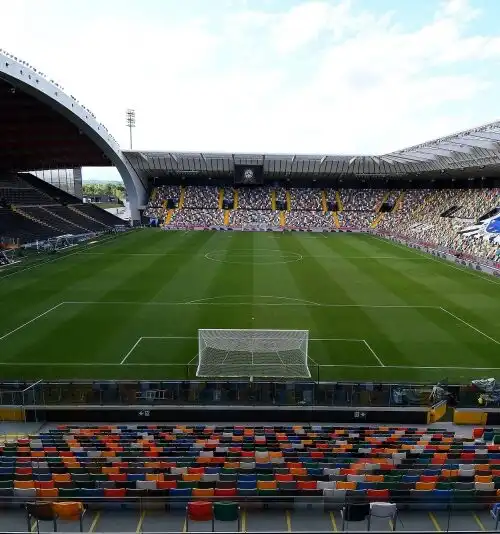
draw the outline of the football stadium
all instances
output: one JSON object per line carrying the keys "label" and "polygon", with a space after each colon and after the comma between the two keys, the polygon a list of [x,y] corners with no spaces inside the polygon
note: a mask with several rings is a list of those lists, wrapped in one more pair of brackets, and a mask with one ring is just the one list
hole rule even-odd
{"label": "football stadium", "polygon": [[[0,531],[5,532],[344,532],[348,530],[383,532],[498,532],[500,509],[500,332],[500,121],[385,154],[361,155],[151,151],[123,150],[91,111],[28,63],[0,50]],[[71,170],[74,178],[82,167],[116,167],[126,188],[130,222],[83,199],[73,190],[43,179],[43,171]]]}

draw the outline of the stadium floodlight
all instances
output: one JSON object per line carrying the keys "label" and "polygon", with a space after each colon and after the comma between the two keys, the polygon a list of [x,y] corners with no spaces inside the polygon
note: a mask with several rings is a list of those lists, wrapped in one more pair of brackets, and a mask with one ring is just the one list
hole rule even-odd
{"label": "stadium floodlight", "polygon": [[130,143],[130,149],[131,151],[133,147],[132,136],[132,129],[135,128],[136,124],[136,114],[135,110],[131,109],[127,109],[126,114],[126,124],[129,129]]}
{"label": "stadium floodlight", "polygon": [[307,330],[272,330],[246,329],[199,329],[198,334],[198,365],[196,375],[200,377],[221,378],[236,378],[249,377],[252,381],[255,377],[266,378],[311,378],[308,366],[308,343],[309,335]]}

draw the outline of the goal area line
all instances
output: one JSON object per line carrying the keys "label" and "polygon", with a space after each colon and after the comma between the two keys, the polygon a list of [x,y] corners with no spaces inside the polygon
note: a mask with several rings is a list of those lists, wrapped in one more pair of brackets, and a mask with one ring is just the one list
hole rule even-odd
{"label": "goal area line", "polygon": [[[170,363],[147,364],[142,362],[137,364],[131,363],[127,363],[127,360],[144,340],[198,340],[198,336],[142,336],[135,342],[131,348],[122,359],[119,364],[109,364],[112,365],[153,365],[166,366],[170,365],[181,366],[195,365],[199,355],[195,355],[192,359],[185,363],[181,363],[169,364]],[[363,344],[375,359],[377,363],[376,367],[387,367],[371,346],[365,339],[347,338],[309,338],[308,342],[351,342]],[[322,364],[317,362],[312,357],[308,355],[308,360],[312,365],[321,367],[332,366],[333,364]],[[289,367],[291,368],[299,366],[301,364],[288,364],[283,361],[283,367]],[[269,364],[259,364],[253,363],[252,367],[264,367]],[[343,364],[335,364],[337,366],[343,366]],[[231,331],[231,329],[226,329],[226,331]],[[359,366],[362,367],[370,367],[368,366]],[[260,330],[254,330],[258,332]]]}

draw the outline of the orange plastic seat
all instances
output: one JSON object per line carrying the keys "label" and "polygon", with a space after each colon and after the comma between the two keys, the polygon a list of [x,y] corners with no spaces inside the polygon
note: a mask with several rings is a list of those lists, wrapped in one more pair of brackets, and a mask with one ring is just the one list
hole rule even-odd
{"label": "orange plastic seat", "polygon": [[149,481],[154,481],[159,482],[164,481],[164,474],[162,473],[147,473],[145,477],[146,480]]}
{"label": "orange plastic seat", "polygon": [[353,481],[337,481],[336,484],[336,489],[341,490],[355,490],[357,485],[357,483]]}
{"label": "orange plastic seat", "polygon": [[67,483],[71,482],[71,475],[68,473],[54,473],[52,476],[52,480],[56,483]]}
{"label": "orange plastic seat", "polygon": [[415,488],[416,490],[425,491],[431,491],[435,489],[436,483],[434,482],[424,482],[420,481],[416,483]]}
{"label": "orange plastic seat", "polygon": [[292,476],[295,477],[303,476],[307,475],[307,469],[305,468],[291,468],[289,471]]}
{"label": "orange plastic seat", "polygon": [[214,488],[194,488],[192,492],[192,496],[195,498],[204,499],[213,497],[215,492]]}
{"label": "orange plastic seat", "polygon": [[17,489],[35,489],[35,482],[32,480],[14,480],[14,488]]}
{"label": "orange plastic seat", "polygon": [[257,483],[257,489],[260,490],[276,490],[277,488],[277,484],[276,480],[269,481],[259,480]]}
{"label": "orange plastic seat", "polygon": [[426,483],[435,483],[437,482],[439,477],[436,475],[423,475],[420,477],[420,481]]}
{"label": "orange plastic seat", "polygon": [[200,473],[194,473],[192,474],[186,473],[182,475],[182,477],[183,481],[188,482],[196,482],[200,481],[203,475]]}
{"label": "orange plastic seat", "polygon": [[69,501],[65,502],[58,502],[52,503],[52,507],[55,513],[58,515],[59,519],[69,521],[79,520],[82,516],[84,512],[84,508],[82,502],[76,502]]}
{"label": "orange plastic seat", "polygon": [[105,474],[109,475],[112,474],[118,474],[120,471],[118,467],[110,466],[106,466],[102,468],[102,473]]}
{"label": "orange plastic seat", "polygon": [[162,480],[157,482],[157,489],[164,490],[176,489],[177,487],[177,481],[175,480]]}
{"label": "orange plastic seat", "polygon": [[59,495],[59,490],[56,488],[45,488],[43,489],[37,489],[36,494],[38,498],[45,499],[57,499]]}
{"label": "orange plastic seat", "polygon": [[384,476],[382,475],[376,475],[369,474],[365,475],[365,481],[368,482],[376,482],[374,483],[384,482]]}

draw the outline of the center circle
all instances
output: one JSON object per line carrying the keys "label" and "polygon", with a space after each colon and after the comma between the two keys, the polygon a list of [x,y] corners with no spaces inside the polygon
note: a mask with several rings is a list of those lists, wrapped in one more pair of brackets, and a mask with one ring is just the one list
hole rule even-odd
{"label": "center circle", "polygon": [[229,250],[225,249],[223,250],[215,250],[205,254],[205,258],[209,260],[222,263],[248,265],[269,265],[284,264],[300,261],[304,258],[301,254],[290,251],[285,251],[274,249],[235,249]]}

